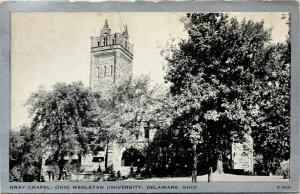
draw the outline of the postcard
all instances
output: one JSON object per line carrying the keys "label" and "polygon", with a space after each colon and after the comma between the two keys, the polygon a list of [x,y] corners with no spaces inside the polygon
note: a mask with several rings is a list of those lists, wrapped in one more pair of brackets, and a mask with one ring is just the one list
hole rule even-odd
{"label": "postcard", "polygon": [[8,193],[183,193],[222,192],[299,192],[299,92],[297,88],[299,81],[299,17],[298,2],[102,2],[38,2],[4,2],[0,5],[1,15],[1,89],[1,192]]}

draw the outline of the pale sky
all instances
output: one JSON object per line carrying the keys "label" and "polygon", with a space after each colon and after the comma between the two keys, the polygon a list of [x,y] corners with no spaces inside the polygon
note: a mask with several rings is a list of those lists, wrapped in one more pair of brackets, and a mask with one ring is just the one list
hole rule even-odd
{"label": "pale sky", "polygon": [[[117,13],[102,13],[88,12],[74,13],[70,12],[66,13],[29,12],[25,13],[16,12],[12,13],[11,37],[11,129],[16,129],[23,124],[29,125],[30,121],[24,104],[32,92],[37,91],[40,85],[49,88],[57,82],[63,82],[70,83],[74,81],[82,81],[86,87],[89,83],[90,57],[90,36],[98,36],[106,18],[112,31],[112,33],[119,32],[123,23],[127,23],[128,27],[130,41],[134,44],[133,55],[133,75],[149,74],[155,83],[163,83],[164,72],[162,68],[165,61],[160,54],[161,50],[172,37],[175,38],[187,37],[187,32],[184,31],[183,24],[178,20],[186,14],[173,12],[156,13],[152,12],[142,13],[123,12]],[[286,20],[281,19],[283,13],[231,13],[239,19],[244,17],[258,21],[264,19],[266,27],[273,27],[272,36],[276,42],[285,41],[288,31]]]}

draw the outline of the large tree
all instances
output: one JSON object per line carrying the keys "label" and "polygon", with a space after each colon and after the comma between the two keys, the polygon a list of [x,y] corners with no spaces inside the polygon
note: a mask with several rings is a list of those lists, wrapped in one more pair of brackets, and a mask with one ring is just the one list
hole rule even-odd
{"label": "large tree", "polygon": [[[103,129],[108,133],[107,139],[107,143],[116,141],[122,143],[123,146],[129,145],[136,144],[136,146],[141,145],[135,143],[140,140],[144,134],[143,128],[147,128],[149,123],[155,123],[155,118],[153,113],[158,105],[160,99],[163,94],[160,91],[162,90],[159,85],[151,85],[151,81],[149,75],[143,75],[136,78],[126,80],[123,82],[115,85],[109,92],[109,97],[108,102],[103,115]],[[140,149],[144,148],[146,146],[141,146]]]}
{"label": "large tree", "polygon": [[[269,144],[273,142],[267,151],[271,152],[279,148],[288,154],[289,143],[288,138],[289,124],[289,57],[286,53],[287,44],[274,44],[271,40],[271,30],[265,28],[263,21],[258,22],[243,20],[239,22],[237,18],[230,18],[227,14],[217,13],[188,13],[183,21],[189,36],[187,40],[182,40],[178,45],[172,45],[165,49],[165,56],[168,62],[166,69],[167,73],[165,77],[166,82],[170,83],[171,97],[171,105],[174,111],[174,116],[171,128],[180,128],[197,147],[199,151],[195,157],[199,157],[200,162],[207,168],[215,165],[220,154],[225,158],[230,154],[232,143],[238,141],[243,141],[245,136],[253,134],[255,145],[263,143]],[[275,117],[279,117],[284,124],[276,122]],[[270,83],[277,84],[270,92]],[[265,161],[274,159],[266,156]],[[280,131],[284,128],[284,132]],[[258,141],[257,137],[261,137]]]}
{"label": "large tree", "polygon": [[98,116],[99,111],[101,111],[98,105],[95,94],[94,94],[80,82],[76,82],[71,84],[58,83],[53,86],[53,90],[48,91],[41,89],[31,95],[27,103],[32,120],[31,127],[36,140],[42,140],[40,146],[43,150],[43,152],[50,151],[53,165],[57,165],[59,168],[59,175],[58,179],[61,179],[63,170],[65,166],[67,157],[73,154],[79,154],[83,155],[89,151],[88,144],[90,140],[92,129],[96,129],[100,130],[101,122]]}

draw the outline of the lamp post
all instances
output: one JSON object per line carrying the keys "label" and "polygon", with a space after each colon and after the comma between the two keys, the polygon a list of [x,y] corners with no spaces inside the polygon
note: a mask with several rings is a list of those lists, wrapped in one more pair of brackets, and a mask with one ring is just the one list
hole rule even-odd
{"label": "lamp post", "polygon": [[196,148],[197,150],[197,146],[198,142],[197,141],[193,141],[192,143],[193,145],[192,149],[194,157],[193,167],[192,172],[192,182],[197,182],[197,171],[198,157],[197,152]]}
{"label": "lamp post", "polygon": [[145,139],[146,137],[148,142],[147,154],[147,158],[148,156],[147,161],[147,176],[149,176],[150,172],[150,162],[151,164],[150,157],[150,125],[149,121],[148,121],[146,126],[144,127],[145,131]]}

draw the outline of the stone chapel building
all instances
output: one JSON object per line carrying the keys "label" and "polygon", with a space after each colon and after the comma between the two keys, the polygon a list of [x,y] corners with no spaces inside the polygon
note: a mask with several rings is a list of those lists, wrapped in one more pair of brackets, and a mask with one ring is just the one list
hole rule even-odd
{"label": "stone chapel building", "polygon": [[[108,90],[116,84],[128,79],[132,76],[133,44],[130,43],[127,25],[125,25],[123,32],[117,33],[112,33],[107,21],[106,19],[104,25],[98,37],[91,37],[91,52],[90,75],[89,86],[93,91],[100,92],[105,97],[109,98]],[[144,138],[146,133],[142,133],[135,142],[135,144],[130,144],[130,140],[126,145],[118,142],[112,142],[107,146],[97,144],[90,142],[89,146],[90,152],[84,156],[75,156],[63,158],[70,163],[79,164],[85,171],[78,173],[69,173],[69,177],[65,179],[76,181],[91,181],[98,177],[93,177],[96,172],[105,170],[105,160],[108,167],[112,167],[116,171],[120,171],[122,176],[129,176],[131,165],[135,171],[138,165],[142,165],[144,158],[137,156],[137,149],[146,146],[149,139]],[[49,159],[52,154],[51,148],[45,150],[42,162],[41,173],[44,181],[54,181],[58,180],[58,167],[48,162]],[[68,174],[67,170],[64,170],[65,175]]]}
{"label": "stone chapel building", "polygon": [[[90,88],[95,91],[99,92],[106,97],[111,98],[107,92],[112,86],[120,83],[125,80],[127,80],[132,77],[133,59],[133,44],[130,43],[127,25],[125,25],[123,32],[117,33],[112,33],[107,21],[106,19],[99,37],[91,37],[91,52],[90,75]],[[138,145],[130,144],[130,140],[126,145],[121,143],[115,142],[110,143],[107,153],[101,153],[105,156],[100,158],[102,160],[107,160],[107,166],[113,166],[114,171],[120,171],[122,175],[127,176],[130,172],[130,167],[133,166],[136,170],[136,163],[142,160],[142,158],[134,158],[134,161],[129,161],[126,157],[126,152],[135,148],[146,146],[147,139],[145,138],[144,132],[138,139]]]}

